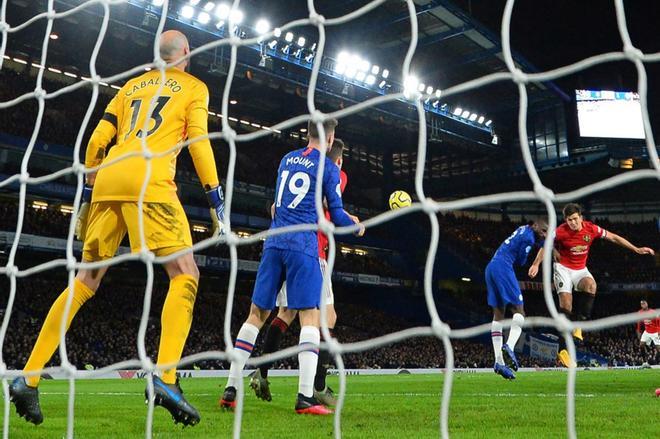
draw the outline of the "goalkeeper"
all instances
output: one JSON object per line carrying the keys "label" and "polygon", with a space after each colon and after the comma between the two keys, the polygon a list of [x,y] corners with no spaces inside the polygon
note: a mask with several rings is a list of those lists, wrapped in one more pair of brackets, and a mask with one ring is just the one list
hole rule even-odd
{"label": "goalkeeper", "polygon": [[[138,211],[138,201],[146,175],[147,161],[141,154],[143,137],[152,155],[151,170],[143,200],[144,243],[156,256],[166,256],[192,248],[190,228],[183,208],[177,196],[174,180],[177,156],[181,148],[169,150],[187,138],[193,139],[207,135],[209,93],[205,84],[185,71],[189,61],[185,59],[166,70],[161,92],[161,72],[153,70],[128,81],[108,105],[87,146],[85,164],[87,168],[97,167],[103,162],[107,166],[88,174],[75,234],[83,241],[83,262],[103,261],[114,256],[127,232],[133,253],[141,250]],[[179,362],[191,325],[199,274],[192,252],[188,251],[163,265],[170,279],[169,290],[162,310],[160,343],[157,361],[158,366]],[[209,199],[215,235],[222,232],[224,200],[209,139],[191,143],[189,149],[196,171]],[[60,329],[69,291],[67,287],[52,305],[24,369],[26,373],[42,370],[54,353],[62,336]],[[155,403],[164,407],[172,414],[174,421],[194,426],[201,419],[198,411],[184,398],[176,377],[176,368],[168,368],[153,378]],[[10,395],[19,415],[36,425],[43,421],[37,388],[40,376],[35,374],[17,378],[10,385]],[[66,328],[83,304],[94,296],[108,268],[79,269],[74,281],[73,298]],[[167,31],[160,36],[160,56],[169,64],[190,54],[187,38],[179,31]],[[155,98],[155,105],[147,125],[147,132],[143,131],[151,102]],[[106,151],[114,137],[117,141],[111,150]]]}

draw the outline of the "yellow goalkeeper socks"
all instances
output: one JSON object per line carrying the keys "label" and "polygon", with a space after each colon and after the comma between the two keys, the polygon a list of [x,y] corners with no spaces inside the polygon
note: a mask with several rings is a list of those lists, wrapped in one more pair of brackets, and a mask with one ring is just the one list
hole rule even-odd
{"label": "yellow goalkeeper socks", "polygon": [[[69,293],[68,286],[60,295],[53,304],[50,309],[31,354],[24,368],[25,372],[33,371],[42,369],[51,358],[60,342],[60,327],[65,308],[67,297]],[[94,292],[77,278],[74,281],[74,291],[73,298],[66,326],[67,331],[76,314],[83,304],[93,296]],[[41,376],[33,376],[25,378],[28,386],[37,387]]]}
{"label": "yellow goalkeeper socks", "polygon": [[[193,311],[198,285],[196,278],[190,275],[182,274],[171,279],[170,286],[163,308],[161,318],[161,335],[158,354],[157,365],[172,363],[179,361],[192,323]],[[163,370],[161,378],[166,384],[174,384],[176,380],[176,368]]]}

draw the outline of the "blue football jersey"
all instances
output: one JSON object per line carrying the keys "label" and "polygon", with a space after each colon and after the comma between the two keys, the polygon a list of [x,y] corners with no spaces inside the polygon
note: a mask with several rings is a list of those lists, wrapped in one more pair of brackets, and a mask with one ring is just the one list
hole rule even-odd
{"label": "blue football jersey", "polygon": [[526,263],[529,253],[536,244],[536,239],[534,231],[529,225],[518,227],[500,246],[493,257],[494,260],[504,261],[512,265],[517,265],[521,266]]}
{"label": "blue football jersey", "polygon": [[[318,222],[318,218],[315,206],[315,194],[318,168],[321,154],[316,148],[305,148],[290,152],[284,156],[279,165],[275,196],[275,215],[271,225],[271,229],[300,224],[314,224]],[[339,168],[326,157],[323,174],[322,195],[326,200],[333,222],[341,226],[354,224],[343,210],[340,185]],[[303,231],[276,235],[268,237],[263,248],[274,248],[303,252],[311,256],[318,257],[318,244],[316,231]]]}

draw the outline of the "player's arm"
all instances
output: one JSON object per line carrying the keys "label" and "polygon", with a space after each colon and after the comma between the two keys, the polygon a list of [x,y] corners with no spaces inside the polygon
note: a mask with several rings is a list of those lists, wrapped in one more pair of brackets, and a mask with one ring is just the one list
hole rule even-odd
{"label": "player's arm", "polygon": [[[188,148],[198,177],[206,193],[210,208],[210,212],[213,225],[213,236],[224,233],[222,224],[224,220],[224,195],[219,182],[213,151],[209,139],[205,138],[192,142]],[[202,84],[199,89],[194,89],[195,97],[187,109],[187,135],[191,140],[208,135],[208,89]]]}
{"label": "player's arm", "polygon": [[[343,203],[341,197],[341,188],[338,170],[332,170],[324,176],[323,189],[323,193],[327,201],[329,213],[333,223],[339,226],[350,226],[356,224],[347,213],[343,210]],[[357,233],[358,236],[363,236],[365,229],[361,223],[357,223],[360,227]]]}
{"label": "player's arm", "polygon": [[[543,260],[544,251],[544,247],[541,247],[538,252],[528,271],[528,275],[533,278],[538,274],[539,268]],[[553,261],[559,261],[559,252],[553,248]]]}
{"label": "player's arm", "polygon": [[[105,158],[107,149],[118,130],[117,108],[120,95],[116,94],[106,108],[104,114],[94,130],[87,145],[85,156],[85,168],[97,168]],[[86,182],[82,194],[82,203],[79,209],[76,220],[75,233],[77,238],[82,241],[85,240],[87,225],[87,220],[92,194],[92,188],[95,182],[96,171],[86,174]]]}
{"label": "player's arm", "polygon": [[653,255],[655,254],[654,250],[648,247],[638,247],[629,242],[628,240],[612,232],[607,232],[603,235],[603,239],[614,243],[618,245],[634,252],[641,255]]}
{"label": "player's arm", "polygon": [[639,338],[640,337],[641,337],[642,332],[641,331],[641,327],[642,321],[638,321],[636,327],[636,332]]}

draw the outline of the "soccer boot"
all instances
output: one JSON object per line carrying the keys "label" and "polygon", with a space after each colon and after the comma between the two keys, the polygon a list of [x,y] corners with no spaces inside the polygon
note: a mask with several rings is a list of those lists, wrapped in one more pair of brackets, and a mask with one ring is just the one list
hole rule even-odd
{"label": "soccer boot", "polygon": [[519,363],[515,354],[513,350],[506,344],[504,344],[502,348],[502,352],[507,354],[506,355],[510,358],[512,365],[512,370],[517,371],[519,367]]}
{"label": "soccer boot", "polygon": [[314,389],[313,396],[318,401],[322,404],[326,406],[336,406],[337,402],[337,399],[332,389],[326,386],[324,390],[320,391]]}
{"label": "soccer boot", "polygon": [[269,387],[269,383],[267,379],[261,376],[260,369],[256,369],[252,376],[250,380],[250,386],[254,391],[256,396],[262,400],[270,402],[272,399],[271,393]]}
{"label": "soccer boot", "polygon": [[571,368],[576,368],[576,363],[571,359],[570,355],[566,349],[562,349],[562,350],[558,352],[558,358],[560,362],[564,367]]}
{"label": "soccer boot", "polygon": [[[154,405],[163,407],[169,411],[175,423],[181,422],[185,426],[189,425],[193,426],[200,422],[200,414],[185,398],[177,378],[175,384],[165,384],[160,377],[153,376],[154,396]],[[148,389],[145,389],[145,397],[148,403]]]}
{"label": "soccer boot", "polygon": [[17,377],[12,382],[9,387],[10,400],[14,403],[17,412],[20,417],[24,417],[27,421],[37,425],[41,424],[43,421],[43,416],[40,408],[39,399],[39,392],[37,388],[28,386],[24,377]]}
{"label": "soccer boot", "polygon": [[583,342],[583,338],[582,329],[580,328],[575,328],[572,333],[574,339],[578,340],[580,343]]}
{"label": "soccer boot", "polygon": [[225,388],[224,392],[219,402],[219,406],[223,409],[232,410],[236,407],[236,388],[232,386]]}
{"label": "soccer boot", "polygon": [[334,412],[323,405],[317,400],[313,397],[306,397],[298,392],[295,408],[296,413],[300,414],[323,415],[329,415]]}
{"label": "soccer boot", "polygon": [[508,380],[512,380],[516,378],[514,373],[510,368],[503,364],[495,363],[494,368],[495,373],[499,374],[500,375],[504,378]]}

